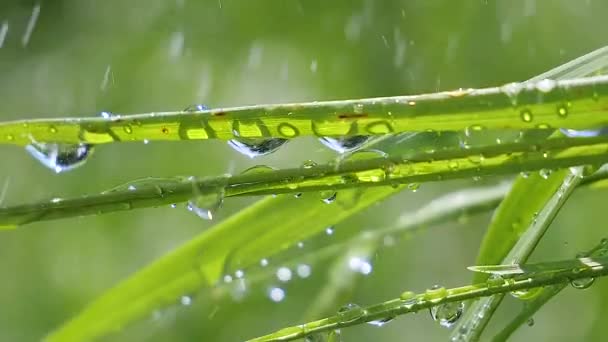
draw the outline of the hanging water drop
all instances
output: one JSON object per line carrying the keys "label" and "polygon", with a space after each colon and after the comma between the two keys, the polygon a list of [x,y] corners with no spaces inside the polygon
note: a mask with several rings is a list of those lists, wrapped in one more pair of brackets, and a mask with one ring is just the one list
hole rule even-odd
{"label": "hanging water drop", "polygon": [[187,205],[187,209],[195,214],[201,218],[208,220],[212,220],[214,215],[221,206],[223,202],[225,193],[223,188],[219,188],[212,191],[202,193],[193,182],[194,193],[195,197],[188,201]]}
{"label": "hanging water drop", "polygon": [[239,138],[237,139],[232,139],[228,141],[229,146],[230,146],[237,151],[251,158],[253,158],[269,154],[275,151],[289,140],[285,139],[279,138],[258,139],[246,138]]}
{"label": "hanging water drop", "polygon": [[608,129],[604,128],[591,130],[576,130],[564,128],[560,128],[560,131],[565,135],[572,138],[581,138],[594,137],[608,134]]}
{"label": "hanging water drop", "polygon": [[321,191],[320,194],[321,199],[324,203],[329,204],[333,203],[336,199],[337,197],[337,193],[338,192],[329,190],[330,191]]}
{"label": "hanging water drop", "polygon": [[322,137],[318,140],[327,147],[339,153],[343,153],[351,151],[356,149],[360,147],[372,137],[368,136],[354,135],[356,136],[340,137],[342,138]]}
{"label": "hanging water drop", "polygon": [[595,279],[596,278],[590,277],[589,278],[585,278],[573,279],[570,283],[573,288],[578,289],[584,289],[588,288],[594,283]]}
{"label": "hanging water drop", "polygon": [[338,310],[338,315],[340,319],[340,322],[345,323],[351,322],[361,317],[366,314],[366,311],[358,305],[353,303],[350,303],[345,305]]}
{"label": "hanging water drop", "polygon": [[387,317],[382,319],[370,321],[366,323],[377,327],[381,327],[394,320],[396,318],[393,316],[389,317]]}
{"label": "hanging water drop", "polygon": [[459,319],[462,315],[465,306],[463,302],[450,302],[438,306],[434,306],[429,309],[432,319],[440,324],[442,327],[449,328],[455,324]]}
{"label": "hanging water drop", "polygon": [[515,298],[522,300],[530,300],[535,298],[543,292],[543,288],[541,287],[537,287],[535,288],[525,289],[521,289],[510,292],[511,295]]}
{"label": "hanging water drop", "polygon": [[552,173],[552,171],[551,169],[547,169],[543,168],[544,169],[539,170],[539,175],[544,179],[548,179]]}
{"label": "hanging water drop", "polygon": [[81,143],[75,145],[51,143],[41,143],[33,142],[25,147],[27,152],[31,154],[35,158],[45,166],[51,169],[57,173],[59,173],[71,170],[83,165],[86,161],[93,151],[93,145]]}

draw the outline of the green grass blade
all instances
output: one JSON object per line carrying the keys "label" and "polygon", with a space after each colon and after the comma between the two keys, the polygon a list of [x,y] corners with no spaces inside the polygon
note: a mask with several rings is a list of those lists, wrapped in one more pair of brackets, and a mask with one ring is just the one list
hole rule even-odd
{"label": "green grass blade", "polygon": [[597,128],[608,125],[608,76],[593,77],[550,82],[512,84],[501,87],[461,90],[431,94],[337,101],[265,105],[216,109],[194,112],[183,111],[127,115],[107,119],[100,117],[22,120],[0,123],[0,143],[22,145],[49,142],[72,144],[84,143],[97,144],[134,141],[227,139],[242,138],[281,138],[288,139],[305,136],[383,135],[393,133],[419,131],[460,131],[470,128],[503,129],[531,129],[539,127],[567,127],[573,129]]}
{"label": "green grass blade", "polygon": [[361,160],[348,160],[338,163],[330,163],[307,168],[301,167],[270,172],[211,178],[194,181],[189,179],[143,185],[134,190],[126,189],[69,199],[53,200],[4,208],[0,208],[0,225],[20,225],[37,221],[103,213],[164,205],[187,201],[196,193],[216,192],[221,188],[226,197],[335,190],[354,188],[387,186],[480,176],[509,174],[544,169],[554,169],[583,164],[598,164],[608,162],[608,135],[593,138],[577,139],[560,137],[538,142],[509,143],[463,149],[457,144],[434,150],[415,149],[405,154],[395,153],[385,156]]}
{"label": "green grass blade", "polygon": [[[531,179],[525,179],[520,176],[515,183],[512,191],[502,203],[485,236],[477,260],[477,264],[498,264],[502,259],[503,263],[525,261],[537,242],[541,238],[552,219],[550,215],[545,217],[545,227],[536,224],[537,219],[535,212],[550,211],[550,202],[555,201],[555,197],[561,197],[561,187],[566,183],[561,180],[568,179],[572,176],[570,170],[561,170],[548,182],[537,176]],[[608,48],[604,47],[535,77],[526,82],[539,82],[544,79],[562,79],[572,77],[583,77],[602,73],[608,65]],[[460,322],[452,335],[452,340],[477,340],[498,306],[502,300],[502,296],[493,296],[474,303]],[[487,279],[487,274],[476,273],[473,282]],[[523,239],[528,236],[528,240]]]}
{"label": "green grass blade", "polygon": [[[330,225],[336,223],[397,192],[400,188],[384,187],[380,188],[356,189],[340,192],[340,200],[349,206],[323,204],[317,197],[304,196],[297,200],[289,196],[267,197],[224,221],[138,272],[113,288],[87,306],[81,313],[47,336],[47,341],[73,341],[88,340],[105,335],[157,309],[176,304],[182,295],[215,285],[224,274],[256,264],[263,258],[273,255],[323,230]],[[423,146],[441,144],[434,134],[416,134],[415,136],[395,137],[377,145],[388,150],[405,148],[398,143],[404,141],[409,146]]]}
{"label": "green grass blade", "polygon": [[540,273],[519,275],[509,279],[499,279],[456,288],[446,289],[445,288],[429,290],[423,293],[417,294],[407,291],[399,298],[362,308],[357,308],[315,321],[282,329],[274,333],[250,340],[251,341],[286,341],[295,340],[309,335],[331,330],[410,313],[453,302],[460,302],[470,299],[497,295],[519,290],[529,289],[560,284],[569,283],[573,280],[600,277],[608,275],[608,257],[604,256],[593,258],[594,264],[585,266],[566,269],[560,268]]}
{"label": "green grass blade", "polygon": [[[492,340],[495,342],[506,341],[519,327],[525,323],[545,304],[569,285],[565,283],[546,287],[542,291],[538,296],[525,302],[520,313],[515,316],[500,332],[496,334]],[[608,239],[603,239],[600,244],[596,246],[591,250],[581,254],[581,257],[602,257],[607,251],[608,243]],[[569,262],[576,266],[576,260]]]}

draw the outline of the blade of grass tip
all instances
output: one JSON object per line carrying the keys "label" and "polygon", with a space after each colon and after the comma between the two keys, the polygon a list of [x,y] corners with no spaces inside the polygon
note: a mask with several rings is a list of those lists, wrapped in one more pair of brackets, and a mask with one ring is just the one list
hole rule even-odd
{"label": "blade of grass tip", "polygon": [[419,294],[408,291],[402,293],[401,297],[366,307],[350,306],[346,309],[339,311],[337,315],[331,316],[318,320],[282,329],[273,333],[253,339],[248,341],[289,341],[336,329],[384,319],[452,303],[460,303],[465,300],[502,294],[509,292],[535,289],[585,279],[602,277],[608,275],[608,256],[593,258],[593,263],[584,264],[579,267],[566,269],[561,268],[541,273],[520,275],[509,279],[499,279],[456,288],[445,289],[447,288],[431,289]]}
{"label": "blade of grass tip", "polygon": [[353,188],[388,186],[482,176],[511,174],[523,171],[563,168],[574,165],[597,164],[608,162],[608,135],[582,139],[559,137],[538,141],[507,143],[461,149],[454,134],[442,132],[441,137],[447,136],[456,141],[452,145],[435,146],[385,155],[377,152],[372,158],[358,158],[313,166],[308,168],[299,167],[263,172],[244,173],[239,175],[202,178],[185,178],[170,182],[147,184],[99,194],[70,198],[49,200],[0,208],[0,225],[22,225],[33,222],[78,216],[91,215],[165,205],[187,201],[200,194],[222,195],[226,198],[236,196],[255,196],[272,194],[332,191]]}
{"label": "blade of grass tip", "polygon": [[[501,258],[505,257],[504,261],[509,263],[514,251],[520,251],[519,261],[525,260],[540,238],[552,220],[551,215],[547,216],[546,226],[541,229],[531,229],[538,223],[537,218],[533,216],[535,212],[551,211],[548,206],[551,201],[555,201],[555,196],[567,198],[571,190],[562,189],[566,181],[572,178],[572,170],[576,173],[582,173],[582,168],[567,170],[562,170],[551,176],[549,182],[536,175],[533,179],[526,179],[520,175],[517,179],[511,192],[499,207],[485,236],[477,260],[477,264],[495,264],[500,262]],[[477,341],[504,296],[492,296],[473,303],[463,318],[457,325],[451,336],[453,341],[468,340]],[[561,79],[565,77],[584,77],[597,72],[602,72],[608,65],[608,47],[604,47],[533,78],[527,82],[538,82],[545,79]],[[487,279],[487,275],[476,273],[473,282]],[[528,237],[530,231],[537,235],[533,238]],[[581,180],[577,178],[574,184]],[[535,188],[531,192],[530,187]],[[508,250],[512,251],[507,255]],[[527,240],[522,239],[527,236]]]}
{"label": "blade of grass tip", "polygon": [[[46,341],[76,341],[93,339],[107,334],[160,308],[177,304],[180,297],[186,293],[193,293],[207,287],[214,286],[223,275],[252,265],[303,240],[397,192],[402,188],[383,187],[358,189],[340,192],[338,200],[331,205],[324,204],[317,196],[304,196],[296,200],[290,196],[267,197],[201,234],[125,280],[92,302],[72,319],[47,336]],[[450,135],[439,137],[435,134],[423,133],[409,137],[397,136],[375,146],[388,151],[441,145],[441,141]],[[405,146],[397,144],[405,138]],[[453,144],[449,139],[443,144]]]}
{"label": "blade of grass tip", "polygon": [[[532,317],[542,306],[568,286],[568,283],[564,283],[543,288],[543,291],[536,297],[524,303],[522,311],[518,314],[498,333],[491,339],[495,342],[507,341],[513,333],[521,326],[529,321]],[[603,239],[600,243],[592,249],[586,252],[581,253],[580,257],[590,257],[592,258],[602,256],[606,253],[608,245],[608,239]]]}
{"label": "blade of grass tip", "polygon": [[[462,131],[472,126],[494,129],[534,129],[541,123],[550,127],[566,126],[572,129],[586,129],[605,126],[607,121],[608,77],[599,76],[590,78],[572,79],[547,83],[516,83],[500,87],[459,90],[429,94],[350,100],[249,106],[245,107],[221,108],[211,110],[167,112],[115,116],[107,118],[95,117],[23,120],[0,123],[0,143],[26,146],[33,143],[98,144],[133,141],[230,139],[247,138],[269,138],[290,139],[302,136],[378,135],[417,131]],[[556,110],[565,103],[570,104],[567,115],[556,115]]]}

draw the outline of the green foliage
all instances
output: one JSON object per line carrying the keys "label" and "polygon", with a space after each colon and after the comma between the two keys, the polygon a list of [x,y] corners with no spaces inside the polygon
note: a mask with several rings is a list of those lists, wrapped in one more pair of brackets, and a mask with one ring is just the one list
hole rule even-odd
{"label": "green foliage", "polygon": [[[10,1],[0,6],[0,146],[3,163],[0,172],[0,227],[2,231],[0,339],[5,340],[190,340],[280,340],[304,337],[317,341],[400,340],[405,332],[413,340],[441,340],[449,337],[428,315],[409,315],[381,330],[352,327],[367,322],[380,327],[402,314],[429,309],[441,327],[451,326],[454,339],[536,339],[553,335],[594,339],[605,336],[603,295],[606,260],[604,243],[575,259],[567,259],[603,238],[602,200],[605,189],[608,138],[604,135],[582,138],[565,137],[555,129],[602,129],[607,126],[608,81],[605,75],[608,47],[573,59],[604,44],[604,14],[608,6],[597,2],[574,5],[564,0],[549,4],[531,1],[469,3],[389,1],[380,6],[371,1],[291,2],[282,5],[223,1],[111,1],[92,5],[72,0],[29,5]],[[316,141],[318,137],[345,137],[368,142],[334,158]],[[224,142],[235,140],[269,148],[252,162],[229,150]],[[569,63],[523,83],[505,83],[523,79],[573,58]],[[464,267],[475,263],[474,285],[452,287],[470,278]],[[179,110],[200,100],[213,109]],[[590,287],[586,294],[562,291],[572,282],[574,288]],[[515,330],[535,315],[535,328]],[[575,319],[563,324],[564,306]],[[185,203],[191,211],[172,209]],[[47,168],[25,154],[24,148]],[[254,203],[253,196],[267,196]]]}

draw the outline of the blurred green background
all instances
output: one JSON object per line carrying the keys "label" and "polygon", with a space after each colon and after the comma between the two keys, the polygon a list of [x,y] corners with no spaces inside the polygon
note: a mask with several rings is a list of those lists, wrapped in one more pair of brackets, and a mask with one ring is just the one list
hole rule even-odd
{"label": "blurred green background", "polygon": [[[596,0],[510,1],[477,0],[459,1],[442,0],[376,1],[368,0],[302,1],[84,0],[25,1],[7,0],[0,2],[0,119],[95,115],[102,110],[125,114],[180,109],[199,102],[214,107],[275,102],[323,100],[410,94],[457,88],[490,86],[528,78],[606,44],[608,2]],[[36,341],[81,310],[87,303],[133,272],[212,226],[178,206],[38,223],[0,234],[0,341]],[[252,160],[230,149],[223,141],[102,145],[84,167],[56,176],[20,149],[1,145],[0,184],[8,184],[4,205],[97,192],[142,176],[215,175],[242,170],[257,163],[280,167],[299,165],[304,160],[327,161],[335,155],[312,138],[300,138],[271,155]],[[209,295],[194,298],[193,304],[164,310],[105,339],[111,341],[242,341],[303,320],[303,314],[327,281],[327,266],[313,263],[311,277],[280,284],[274,276],[248,287],[245,298]],[[464,267],[473,264],[481,238],[490,218],[489,214],[427,229],[380,250],[373,259],[373,272],[359,276],[350,301],[364,305],[396,297],[403,290],[421,291],[437,283],[453,287],[469,282],[471,275]],[[601,340],[608,332],[608,282],[600,280],[587,291],[568,288],[535,316],[535,325],[518,330],[513,340]],[[573,195],[532,258],[536,261],[569,258],[606,237],[605,190],[580,189]],[[360,230],[383,228],[405,211],[413,209],[450,190],[496,180],[425,184],[415,193],[406,191],[334,227],[337,233],[324,239],[339,239]],[[343,330],[343,341],[445,341],[449,332],[422,313],[401,317],[384,327],[360,326]],[[510,297],[501,307],[489,330],[496,331],[521,305]],[[251,204],[255,199],[229,199],[217,216],[217,222]],[[277,304],[268,298],[268,288],[279,285],[286,291],[285,299]],[[316,245],[327,241],[304,242],[303,252],[313,252]]]}

